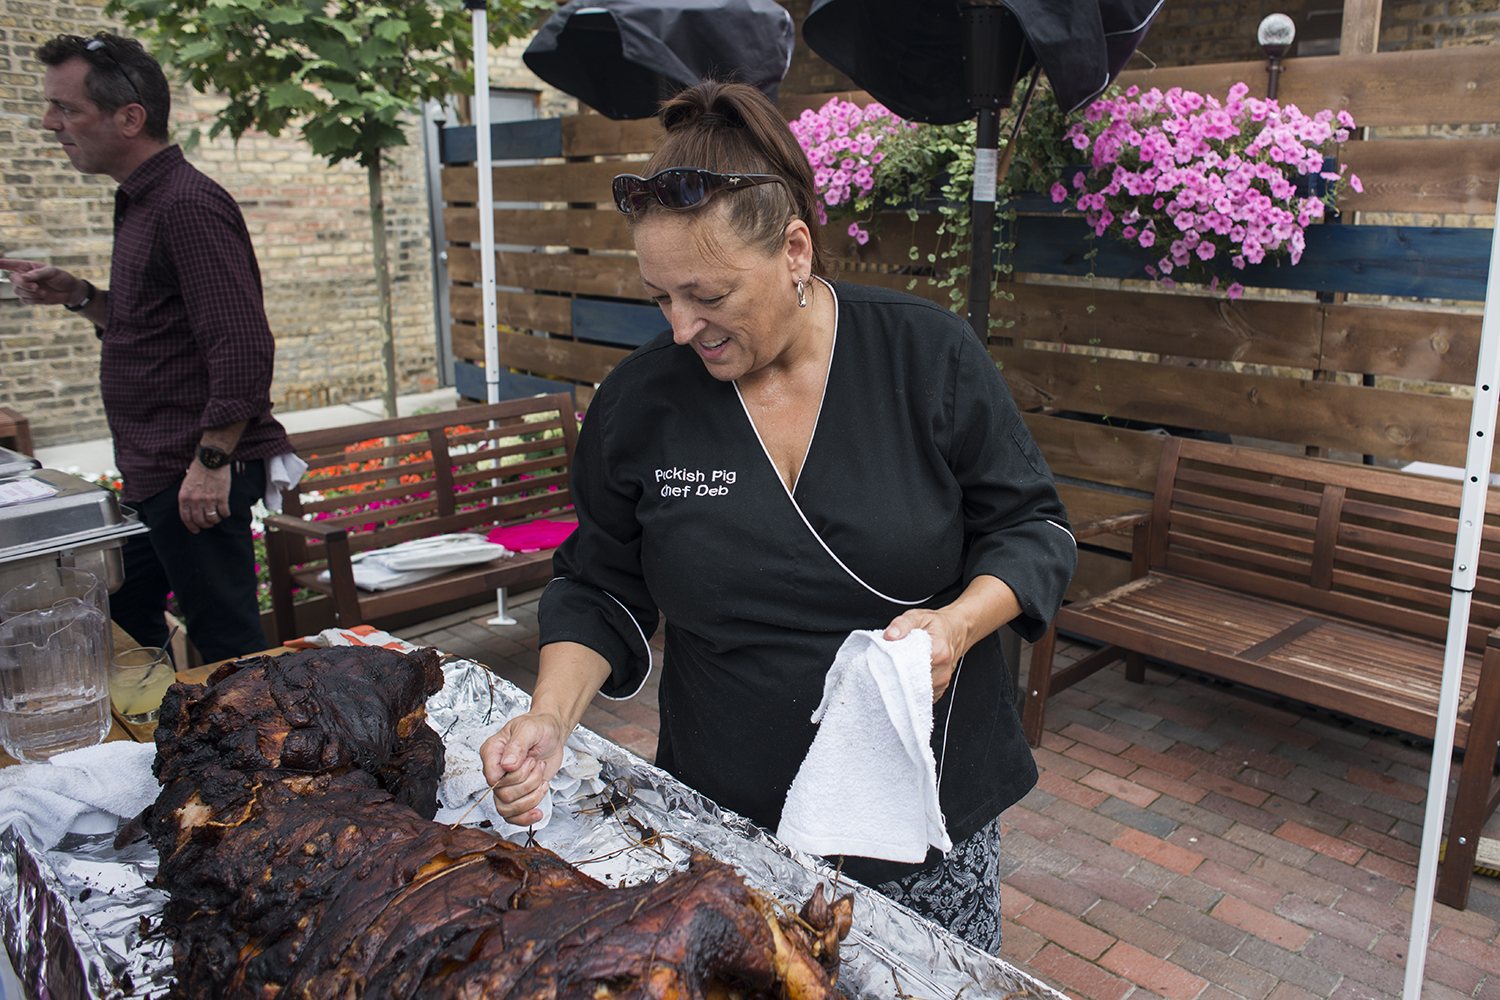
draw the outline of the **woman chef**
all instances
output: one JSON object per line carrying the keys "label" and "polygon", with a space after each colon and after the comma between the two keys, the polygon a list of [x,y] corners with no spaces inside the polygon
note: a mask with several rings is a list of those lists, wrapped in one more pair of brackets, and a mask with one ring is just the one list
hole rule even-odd
{"label": "woman chef", "polygon": [[672,327],[621,362],[598,389],[583,426],[572,471],[578,528],[554,555],[556,574],[540,599],[540,673],[531,709],[488,740],[482,752],[500,813],[520,825],[535,821],[545,787],[560,765],[564,743],[594,695],[629,698],[646,679],[659,611],[667,620],[657,764],[717,802],[774,831],[792,779],[810,746],[825,673],[851,630],[883,627],[891,640],[919,627],[931,633],[935,759],[940,763],[940,801],[955,849],[916,865],[850,857],[843,870],[993,952],[999,946],[998,814],[1033,788],[1037,773],[1019,724],[996,630],[1009,621],[1030,640],[1045,632],[1076,567],[1076,547],[1048,470],[991,358],[967,325],[949,311],[909,295],[853,284],[832,285],[816,218],[812,168],[774,106],[753,87],[706,82],[678,94],[661,111],[667,133],[644,173],[614,179],[616,207],[629,218],[644,286]]}

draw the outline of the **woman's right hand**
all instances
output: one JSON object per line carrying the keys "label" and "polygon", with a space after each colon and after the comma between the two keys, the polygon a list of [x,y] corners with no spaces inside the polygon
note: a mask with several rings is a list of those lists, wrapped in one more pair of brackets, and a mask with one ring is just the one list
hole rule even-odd
{"label": "woman's right hand", "polygon": [[553,777],[561,766],[565,745],[572,728],[554,714],[533,712],[514,718],[482,744],[481,755],[486,782],[494,786],[493,798],[499,815],[515,826],[528,826],[540,821],[543,815],[540,806]]}
{"label": "woman's right hand", "polygon": [[483,744],[480,751],[486,782],[494,786],[493,798],[499,815],[515,826],[529,826],[542,820],[541,803],[551,781],[561,765],[567,739],[611,672],[607,660],[588,647],[567,640],[543,645],[540,651],[538,677],[529,712],[513,719]]}

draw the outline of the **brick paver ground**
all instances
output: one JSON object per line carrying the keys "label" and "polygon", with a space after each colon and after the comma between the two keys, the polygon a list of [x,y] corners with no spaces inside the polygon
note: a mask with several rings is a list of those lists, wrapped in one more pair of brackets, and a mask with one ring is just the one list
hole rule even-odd
{"label": "brick paver ground", "polygon": [[[1422,743],[1196,676],[1148,666],[1146,684],[1130,684],[1119,669],[1103,671],[1051,699],[1045,739],[1035,754],[1043,776],[1037,788],[1004,815],[1004,957],[1074,997],[1096,1000],[1290,1000],[1400,997],[1402,990],[1430,753]],[[1435,906],[1423,995],[1430,1000],[1500,1000],[1500,880],[1476,875],[1466,911]],[[509,601],[516,626],[489,627],[492,604],[399,630],[398,634],[480,662],[530,692],[537,676],[536,591]],[[656,670],[643,690],[626,702],[596,698],[583,724],[648,759],[654,757],[658,724]],[[1060,643],[1059,656],[1076,658],[1088,648]],[[661,633],[652,641],[660,666]]]}

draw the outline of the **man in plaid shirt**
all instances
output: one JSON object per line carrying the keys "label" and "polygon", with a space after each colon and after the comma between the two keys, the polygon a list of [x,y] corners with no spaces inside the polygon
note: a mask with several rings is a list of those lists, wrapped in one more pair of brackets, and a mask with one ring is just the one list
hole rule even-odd
{"label": "man in plaid shirt", "polygon": [[174,591],[194,643],[209,662],[265,648],[259,620],[250,506],[266,492],[266,460],[291,451],[284,430],[269,412],[275,342],[266,319],[258,267],[240,208],[226,191],[189,164],[168,136],[169,86],[159,65],[138,42],[102,32],[91,38],[61,35],[39,48],[37,57],[45,66],[43,127],[53,132],[75,169],[108,175],[120,185],[115,196],[113,261],[108,291],[54,266],[3,259],[23,303],[61,305],[93,322],[101,339],[101,392],[127,500],[152,530],[127,540],[124,585],[111,599],[112,617],[140,643],[161,646],[168,637],[164,616],[167,594]]}

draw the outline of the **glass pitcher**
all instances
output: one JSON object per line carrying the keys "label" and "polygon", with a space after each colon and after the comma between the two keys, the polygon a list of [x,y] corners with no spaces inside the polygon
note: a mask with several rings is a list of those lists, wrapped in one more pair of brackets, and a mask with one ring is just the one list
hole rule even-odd
{"label": "glass pitcher", "polygon": [[7,616],[0,623],[0,741],[10,755],[21,761],[41,761],[63,752],[101,743],[111,728],[108,682],[111,630],[108,618],[96,607],[77,597],[67,597],[41,608]]}

